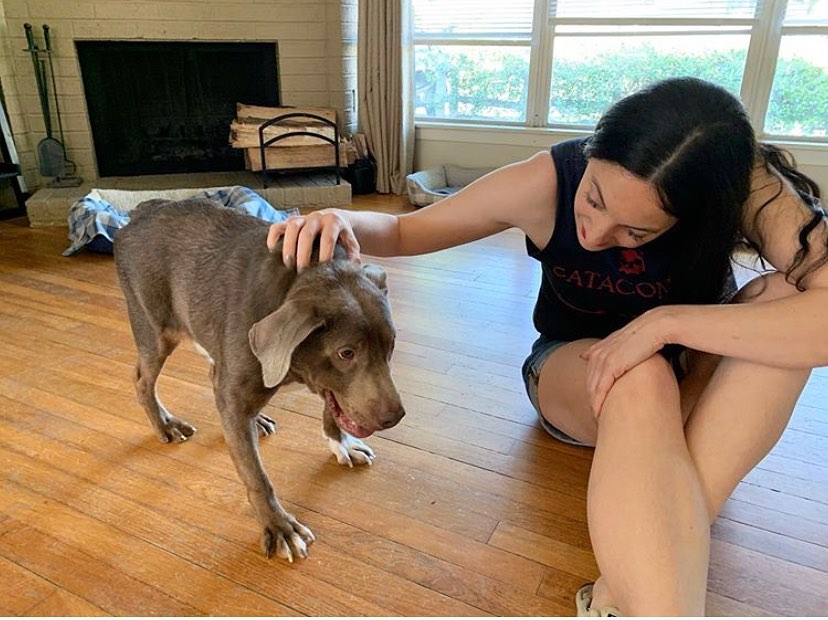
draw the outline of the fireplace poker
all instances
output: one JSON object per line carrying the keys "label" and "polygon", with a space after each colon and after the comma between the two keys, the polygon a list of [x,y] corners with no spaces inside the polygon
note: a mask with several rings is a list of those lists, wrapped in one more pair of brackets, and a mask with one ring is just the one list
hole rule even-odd
{"label": "fireplace poker", "polygon": [[45,43],[45,49],[48,59],[55,105],[55,109],[58,125],[60,137],[60,141],[64,148],[64,161],[72,167],[72,170],[65,178],[74,176],[77,169],[76,164],[72,161],[65,157],[65,141],[59,104],[53,60],[53,50],[51,45],[50,28],[46,23],[42,25]]}

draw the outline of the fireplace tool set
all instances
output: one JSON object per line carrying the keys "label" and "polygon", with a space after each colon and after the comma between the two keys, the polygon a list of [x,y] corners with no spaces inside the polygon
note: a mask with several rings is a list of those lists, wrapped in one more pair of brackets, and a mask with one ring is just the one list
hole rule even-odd
{"label": "fireplace tool set", "polygon": [[[76,176],[77,165],[67,158],[64,145],[65,141],[60,113],[53,59],[53,51],[51,43],[49,26],[44,23],[43,28],[45,48],[39,48],[35,40],[32,24],[26,23],[24,29],[28,46],[26,50],[31,54],[44,123],[47,136],[37,144],[37,152],[40,174],[45,177],[54,177],[47,185],[51,187],[74,187],[82,184],[82,178]],[[51,76],[51,81],[60,140],[53,137],[47,74]],[[50,69],[47,73],[46,63],[41,57],[41,52],[45,53]]]}

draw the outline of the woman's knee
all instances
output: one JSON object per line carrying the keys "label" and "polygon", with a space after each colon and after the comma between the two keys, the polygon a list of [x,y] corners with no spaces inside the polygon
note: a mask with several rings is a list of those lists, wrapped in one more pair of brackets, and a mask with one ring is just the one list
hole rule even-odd
{"label": "woman's knee", "polygon": [[614,388],[622,389],[635,395],[640,395],[652,392],[661,393],[664,389],[677,388],[677,382],[675,374],[669,362],[660,354],[655,354],[640,363],[628,371],[616,381]]}
{"label": "woman's knee", "polygon": [[625,418],[640,418],[643,423],[649,418],[665,418],[665,407],[675,405],[677,417],[680,421],[679,391],[677,379],[669,362],[661,354],[656,354],[640,363],[617,380],[609,392],[599,422],[613,409],[622,410]]}

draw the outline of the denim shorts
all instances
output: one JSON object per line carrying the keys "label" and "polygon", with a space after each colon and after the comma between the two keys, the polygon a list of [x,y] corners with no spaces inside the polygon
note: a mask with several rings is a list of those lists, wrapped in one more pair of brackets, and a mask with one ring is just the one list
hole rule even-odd
{"label": "denim shorts", "polygon": [[[551,354],[570,341],[549,339],[542,335],[533,343],[531,351],[522,367],[522,375],[529,400],[537,412],[541,426],[552,436],[561,441],[572,445],[592,447],[592,446],[573,438],[555,427],[546,420],[541,413],[538,395],[538,385],[540,373],[543,365]],[[688,372],[688,365],[687,350],[682,347],[671,345],[662,349],[661,353],[671,365],[679,383]]]}
{"label": "denim shorts", "polygon": [[591,447],[592,446],[571,437],[548,422],[542,415],[538,398],[538,385],[541,368],[551,354],[564,345],[570,342],[566,341],[549,339],[541,335],[533,344],[531,350],[522,367],[522,374],[528,397],[538,415],[540,424],[548,434],[562,442],[572,445]]}

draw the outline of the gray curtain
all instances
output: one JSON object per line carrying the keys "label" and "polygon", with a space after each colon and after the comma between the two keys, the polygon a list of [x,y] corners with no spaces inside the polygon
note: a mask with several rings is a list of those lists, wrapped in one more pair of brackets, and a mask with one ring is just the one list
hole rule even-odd
{"label": "gray curtain", "polygon": [[377,171],[376,187],[379,193],[403,194],[405,190],[405,178],[413,169],[414,124],[411,85],[410,9],[408,0],[359,0],[358,70],[358,115],[360,131],[365,134],[368,145],[376,161]]}

